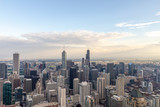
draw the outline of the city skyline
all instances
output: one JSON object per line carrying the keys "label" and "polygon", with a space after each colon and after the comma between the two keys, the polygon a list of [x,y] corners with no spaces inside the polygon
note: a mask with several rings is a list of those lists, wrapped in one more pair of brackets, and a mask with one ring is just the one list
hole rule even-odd
{"label": "city skyline", "polygon": [[104,58],[141,58],[154,58],[160,59],[160,39],[159,41],[160,33],[160,10],[159,5],[160,1],[153,0],[153,1],[138,0],[132,1],[126,1],[128,0],[120,1],[97,1],[93,0],[85,1],[72,1],[74,0],[66,1],[46,1],[40,0],[30,1],[32,0],[24,1],[17,1],[19,0],[12,1],[7,0],[3,1],[0,1],[0,15],[1,13],[0,22],[0,49],[1,47],[0,59],[5,60],[12,59],[11,54],[17,52],[21,54],[21,59],[50,59],[48,58],[57,59],[61,59],[60,53],[62,52],[64,45],[67,52],[67,57],[70,59],[79,59],[83,57],[85,50],[89,49],[92,53],[91,55],[93,59]]}

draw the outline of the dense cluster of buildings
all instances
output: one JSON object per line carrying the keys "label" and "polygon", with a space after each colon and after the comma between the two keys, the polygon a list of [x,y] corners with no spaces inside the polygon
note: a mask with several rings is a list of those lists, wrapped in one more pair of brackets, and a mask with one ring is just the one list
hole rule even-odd
{"label": "dense cluster of buildings", "polygon": [[81,61],[77,61],[67,60],[67,54],[65,50],[62,53],[62,62],[56,61],[42,61],[38,60],[32,61],[20,61],[19,54],[14,52],[13,57],[13,61],[1,62],[0,65],[0,106],[7,105],[13,106],[32,107],[30,106],[37,107],[160,107],[160,78],[159,63],[134,63],[118,62],[114,63],[110,61],[111,62],[102,63],[90,60],[90,50],[87,50],[86,56]]}

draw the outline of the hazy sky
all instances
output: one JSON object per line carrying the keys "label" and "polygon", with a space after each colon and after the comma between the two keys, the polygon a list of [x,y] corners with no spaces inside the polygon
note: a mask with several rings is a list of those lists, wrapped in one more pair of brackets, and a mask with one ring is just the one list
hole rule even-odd
{"label": "hazy sky", "polygon": [[129,57],[133,58],[138,57],[149,57],[160,58],[160,0],[0,0],[0,48],[1,50],[0,55],[0,59],[11,59],[14,52],[20,53],[21,59],[46,58],[61,58],[61,53],[65,45],[66,48],[68,58],[79,58],[84,57],[87,49],[90,49],[92,58],[120,57]]}

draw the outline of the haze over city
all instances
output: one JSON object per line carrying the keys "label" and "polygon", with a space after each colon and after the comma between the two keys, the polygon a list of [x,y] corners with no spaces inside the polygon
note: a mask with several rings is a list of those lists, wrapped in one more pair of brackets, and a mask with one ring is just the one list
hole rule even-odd
{"label": "haze over city", "polygon": [[110,1],[103,0],[99,1],[95,0],[82,0],[78,1],[72,0],[67,1],[49,0],[46,1],[42,0],[28,0],[24,1],[16,0],[13,1],[9,0],[1,0],[0,3],[0,49],[1,47],[0,59],[4,60],[11,59],[12,53],[17,52],[21,54],[21,59],[36,59],[40,58],[49,59],[47,58],[59,59],[61,58],[60,54],[64,47],[67,51],[68,55],[68,58],[81,58],[87,49],[90,49],[92,52],[92,58],[106,58],[110,57],[123,58],[151,58],[160,59],[160,28],[160,6],[159,8],[160,1],[156,0],[148,1],[144,0],[140,0],[128,1],[129,0],[118,1],[114,0]]}

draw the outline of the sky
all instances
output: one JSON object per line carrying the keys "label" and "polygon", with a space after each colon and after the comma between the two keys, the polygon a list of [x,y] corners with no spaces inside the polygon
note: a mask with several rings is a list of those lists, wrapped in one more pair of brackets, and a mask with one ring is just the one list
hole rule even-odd
{"label": "sky", "polygon": [[155,58],[160,59],[160,2],[159,0],[0,0],[0,48],[1,50],[0,55],[0,59],[12,59],[12,54],[16,52],[20,54],[20,59],[60,59],[62,50],[63,52],[64,46],[67,53],[67,57],[70,59],[75,59],[84,57],[87,49],[90,49],[91,53],[91,57],[96,59],[101,58]]}

